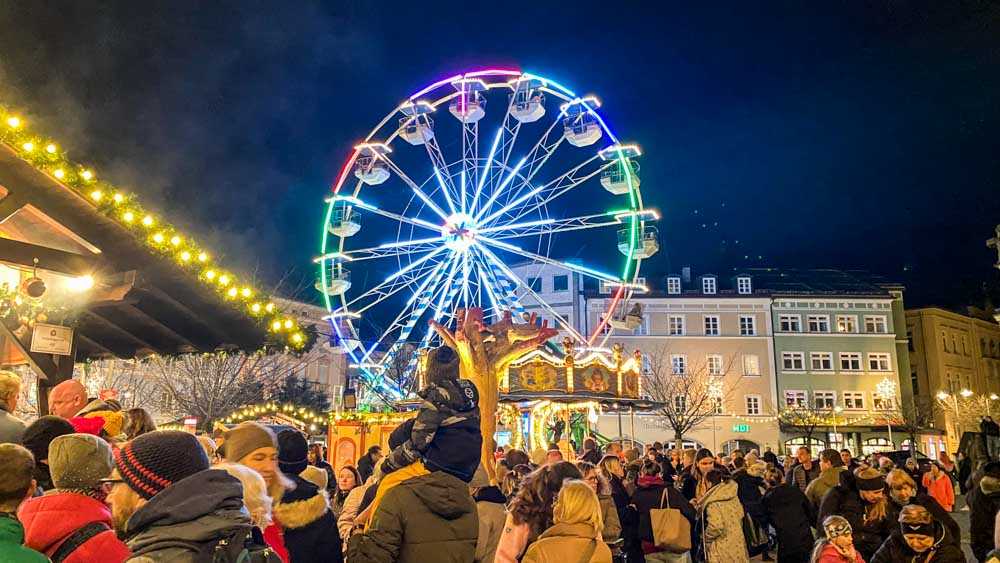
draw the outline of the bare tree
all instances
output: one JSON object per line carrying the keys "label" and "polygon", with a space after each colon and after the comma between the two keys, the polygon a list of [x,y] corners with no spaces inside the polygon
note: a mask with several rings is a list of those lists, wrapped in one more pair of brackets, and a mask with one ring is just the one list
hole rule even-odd
{"label": "bare tree", "polygon": [[805,439],[807,448],[812,450],[813,438],[819,427],[830,426],[836,414],[831,408],[817,408],[807,402],[800,404],[779,408],[777,416],[781,430],[802,435]]}
{"label": "bare tree", "polygon": [[665,345],[647,355],[648,364],[644,377],[643,387],[654,401],[664,403],[656,412],[662,417],[663,425],[673,430],[676,447],[680,450],[685,434],[700,427],[707,419],[723,414],[724,406],[734,394],[743,376],[732,369],[738,354],[734,354],[723,364],[710,365],[708,360],[698,364],[688,364],[686,356],[676,355],[685,358],[681,361],[673,357],[668,347]]}
{"label": "bare tree", "polygon": [[278,394],[289,376],[299,374],[318,352],[318,347],[301,355],[281,354],[216,352],[205,354],[191,354],[168,358],[155,356],[148,361],[148,376],[155,386],[154,402],[160,411],[177,417],[186,415],[198,417],[200,427],[210,428],[213,422],[241,406],[266,400]]}
{"label": "bare tree", "polygon": [[154,405],[154,398],[157,393],[157,386],[147,373],[149,368],[147,364],[139,360],[110,359],[85,362],[77,365],[77,369],[82,372],[82,379],[88,390],[89,396],[97,396],[103,390],[117,390],[117,399],[124,409],[139,408],[152,409]]}
{"label": "bare tree", "polygon": [[909,439],[911,446],[911,451],[916,451],[918,443],[918,436],[929,428],[934,428],[935,419],[941,412],[941,407],[933,398],[925,396],[914,396],[912,401],[902,403],[894,409],[886,413],[889,422],[899,429]]}

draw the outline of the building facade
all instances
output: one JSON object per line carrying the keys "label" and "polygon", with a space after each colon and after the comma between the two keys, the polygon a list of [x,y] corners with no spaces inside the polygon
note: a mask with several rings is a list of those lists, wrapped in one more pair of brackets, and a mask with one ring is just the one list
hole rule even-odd
{"label": "building facade", "polygon": [[910,342],[911,370],[909,377],[914,393],[922,403],[935,405],[935,426],[947,430],[947,442],[929,443],[928,450],[939,450],[944,447],[955,452],[963,432],[978,431],[979,416],[1000,413],[1000,363],[1000,324],[933,307],[905,311],[906,327]]}
{"label": "building facade", "polygon": [[[712,399],[719,402],[715,412],[682,436],[689,447],[700,446],[727,453],[735,449],[778,449],[778,428],[773,414],[776,404],[770,299],[754,289],[749,275],[725,280],[713,274],[687,281],[681,276],[668,276],[664,290],[633,297],[627,306],[641,305],[641,323],[631,332],[615,330],[607,345],[620,343],[628,350],[639,349],[645,357],[647,380],[682,375],[703,377],[714,385]],[[666,418],[655,413],[635,415],[635,440],[672,442],[675,433]],[[587,327],[597,327],[609,305],[610,296],[597,294],[587,299]],[[675,413],[694,412],[686,401],[697,401],[706,389],[700,388],[689,394],[651,398],[662,401],[674,401]],[[598,431],[606,435],[619,435],[617,415],[600,416]],[[633,420],[629,417],[627,428],[631,432]]]}

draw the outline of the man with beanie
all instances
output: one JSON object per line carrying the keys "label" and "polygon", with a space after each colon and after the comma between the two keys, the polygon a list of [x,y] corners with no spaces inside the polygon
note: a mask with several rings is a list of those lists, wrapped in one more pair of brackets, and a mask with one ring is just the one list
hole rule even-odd
{"label": "man with beanie", "polygon": [[102,480],[110,476],[114,466],[111,448],[103,439],[89,434],[68,434],[57,437],[47,446],[52,483],[56,486],[42,496],[29,499],[19,508],[18,517],[25,528],[25,545],[65,563],[86,563],[96,561],[103,563],[119,563],[127,560],[131,554],[125,544],[117,538],[112,526],[111,510],[104,502],[105,495],[102,489]]}
{"label": "man with beanie", "polygon": [[251,524],[243,503],[241,482],[224,471],[210,469],[207,457],[194,435],[180,431],[155,431],[138,436],[115,453],[115,470],[108,481],[113,487],[107,499],[112,509],[112,520],[116,529],[134,555],[132,561],[145,563],[205,561],[219,560],[235,561],[244,550],[245,542],[250,533]]}
{"label": "man with beanie", "polygon": [[[294,484],[274,506],[273,517],[282,529],[284,542],[293,563],[342,562],[342,547],[335,517],[331,510],[327,492],[299,476],[308,467],[308,444],[302,433],[293,429],[285,429],[277,434],[278,454],[278,465],[282,473]],[[227,453],[230,442],[227,438]]]}
{"label": "man with beanie", "polygon": [[35,478],[41,493],[53,489],[48,461],[50,444],[56,437],[74,433],[74,427],[66,420],[57,416],[47,415],[39,418],[26,428],[21,442],[33,455],[35,459]]}
{"label": "man with beanie", "polygon": [[35,486],[33,478],[34,463],[31,453],[23,447],[12,443],[2,443],[0,447],[0,561],[7,563],[45,563],[50,560],[43,555],[23,545],[25,531],[16,516],[18,506],[33,494]]}
{"label": "man with beanie", "polygon": [[[466,563],[474,560],[479,530],[476,505],[470,495],[467,483],[447,471],[433,471],[399,482],[385,493],[380,503],[364,510],[371,510],[371,517],[364,532],[350,536],[347,560],[351,563],[420,563],[431,561],[438,563]],[[411,420],[395,429],[389,439],[389,445],[402,444],[410,434]],[[478,460],[480,442],[474,442],[467,446]]]}
{"label": "man with beanie", "polygon": [[877,551],[869,563],[895,563],[899,562],[924,563],[932,561],[936,563],[961,563],[966,560],[960,547],[949,536],[947,528],[935,520],[925,507],[917,505],[906,505],[901,511],[898,518],[899,526]]}

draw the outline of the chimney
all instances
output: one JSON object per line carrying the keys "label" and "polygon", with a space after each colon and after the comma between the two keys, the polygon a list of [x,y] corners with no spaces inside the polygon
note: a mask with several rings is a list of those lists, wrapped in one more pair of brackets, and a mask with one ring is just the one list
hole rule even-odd
{"label": "chimney", "polygon": [[684,266],[681,270],[681,274],[682,282],[686,285],[691,283],[691,266]]}

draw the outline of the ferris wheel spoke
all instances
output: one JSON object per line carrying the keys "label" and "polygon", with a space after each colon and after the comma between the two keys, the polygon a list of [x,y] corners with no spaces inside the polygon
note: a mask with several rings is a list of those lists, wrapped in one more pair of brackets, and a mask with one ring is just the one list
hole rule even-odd
{"label": "ferris wheel spoke", "polygon": [[504,205],[508,205],[510,200],[518,196],[523,189],[530,186],[534,178],[565,139],[565,134],[562,128],[557,128],[565,114],[562,109],[556,116],[553,122],[539,138],[525,156],[526,166],[523,179],[515,183],[513,189],[509,190]]}
{"label": "ferris wheel spoke", "polygon": [[459,189],[461,202],[460,208],[463,214],[466,212],[466,182],[469,181],[476,183],[478,175],[478,120],[471,123],[462,122],[462,166]]}
{"label": "ferris wheel spoke", "polygon": [[334,196],[326,201],[344,201],[352,205],[375,214],[400,222],[409,224],[431,230],[436,232],[440,232],[442,226],[414,217],[410,217],[384,210],[377,207],[352,196]]}
{"label": "ferris wheel spoke", "polygon": [[497,275],[496,269],[491,264],[478,246],[474,246],[477,266],[486,281],[485,286],[488,291],[488,295],[494,305],[495,314],[499,317],[504,311],[510,311],[520,317],[524,315],[524,308],[517,296],[515,284],[504,275],[502,279]]}
{"label": "ferris wheel spoke", "polygon": [[[635,214],[629,211],[612,211],[602,213],[561,219],[545,219],[516,223],[495,225],[477,231],[477,235],[492,233],[498,233],[490,238],[501,240],[531,236],[554,234],[564,232],[622,225],[624,218]],[[655,219],[655,214],[650,212],[646,215]]]}
{"label": "ferris wheel spoke", "polygon": [[[422,189],[393,161],[385,155],[379,155],[379,158],[385,162],[393,172],[397,174],[403,182],[407,184],[418,198],[422,201],[444,221],[448,216]],[[454,206],[442,179],[437,167],[435,167],[434,171],[444,193],[445,198],[450,209],[454,212]]]}
{"label": "ferris wheel spoke", "polygon": [[[509,159],[521,126],[521,122],[513,117],[511,111],[514,105],[515,95],[510,95],[504,117],[495,135],[491,148],[480,172],[480,176],[477,186],[476,193],[470,213],[475,214],[478,198],[487,179],[491,186],[495,185],[493,171],[495,161],[499,166],[501,176],[506,169]],[[499,148],[499,158],[493,160]]]}
{"label": "ferris wheel spoke", "polygon": [[480,224],[488,226],[492,222],[505,215],[510,215],[510,221],[517,221],[529,214],[550,203],[554,200],[599,174],[613,163],[605,163],[593,169],[588,168],[600,158],[595,155],[547,183],[537,187],[525,193],[480,221]]}
{"label": "ferris wheel spoke", "polygon": [[517,246],[487,237],[478,236],[477,241],[493,247],[517,254],[530,259],[576,272],[594,279],[601,280],[616,284],[621,284],[625,283],[620,279],[612,275],[608,274],[583,266],[553,259],[547,257],[536,253],[525,250]]}
{"label": "ferris wheel spoke", "polygon": [[[444,193],[446,200],[453,201],[452,194],[454,194],[456,199],[459,197],[459,190],[455,185],[450,175],[442,172],[447,172],[448,168],[447,160],[444,157],[437,140],[436,136],[432,136],[423,143],[432,167],[435,172],[438,181]],[[431,126],[426,115],[422,115],[420,119],[424,119],[426,126]]]}
{"label": "ferris wheel spoke", "polygon": [[503,261],[488,249],[480,245],[480,247],[484,254],[494,265],[498,267],[528,294],[535,302],[549,313],[557,324],[579,342],[585,342],[587,341],[561,314],[556,311],[543,299],[523,280],[506,266]]}
{"label": "ferris wheel spoke", "polygon": [[[420,279],[423,269],[436,266],[436,261],[429,266],[422,266],[446,248],[442,246],[409,264],[385,278],[382,282],[348,302],[335,312],[345,313],[350,312],[359,314],[373,306],[382,300],[396,293],[402,288],[413,284],[416,279]],[[374,297],[375,301],[358,310],[351,310],[350,306],[369,297]]]}
{"label": "ferris wheel spoke", "polygon": [[506,187],[511,184],[526,161],[525,159],[522,159],[508,174],[506,178],[495,188],[493,190],[491,195],[478,212],[475,218],[477,221],[491,208],[493,204]]}

